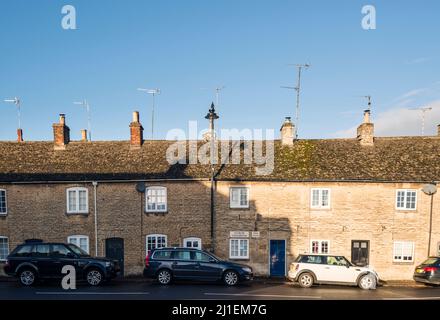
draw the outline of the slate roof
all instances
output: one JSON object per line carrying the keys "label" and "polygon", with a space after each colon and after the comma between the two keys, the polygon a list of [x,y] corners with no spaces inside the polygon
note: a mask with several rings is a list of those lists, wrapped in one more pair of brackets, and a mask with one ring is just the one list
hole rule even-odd
{"label": "slate roof", "polygon": [[[356,139],[297,140],[292,147],[281,146],[280,141],[275,141],[275,163],[273,172],[266,176],[258,176],[255,171],[255,164],[251,165],[242,164],[238,165],[230,164],[216,167],[217,180],[266,181],[385,181],[431,182],[440,180],[440,137],[397,137],[395,138],[375,138],[374,147],[362,147]],[[53,150],[53,142],[0,142],[0,183],[17,182],[118,180],[183,179],[210,179],[210,166],[201,164],[169,165],[165,158],[166,150],[174,141],[155,140],[145,142],[140,150],[130,150],[129,141],[77,142],[70,142],[66,150]]]}

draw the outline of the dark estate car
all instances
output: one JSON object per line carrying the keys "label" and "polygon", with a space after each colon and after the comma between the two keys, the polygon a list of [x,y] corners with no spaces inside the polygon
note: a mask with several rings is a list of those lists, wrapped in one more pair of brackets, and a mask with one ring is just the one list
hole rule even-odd
{"label": "dark estate car", "polygon": [[239,281],[251,280],[253,277],[252,269],[248,266],[221,260],[212,254],[202,250],[185,248],[161,248],[150,251],[146,258],[144,272],[144,277],[154,278],[164,285],[168,284],[173,280],[189,280],[212,281],[222,281],[229,286],[235,286]]}
{"label": "dark estate car", "polygon": [[120,271],[119,262],[104,258],[94,258],[78,247],[72,244],[56,243],[47,243],[37,242],[35,243],[27,243],[19,245],[7,258],[4,268],[5,273],[11,276],[18,277],[20,283],[26,286],[33,285],[37,279],[55,279],[63,277],[62,270],[65,265],[71,265],[75,267],[76,271],[76,276],[78,280],[83,279],[93,286],[101,284],[105,280],[115,278]]}
{"label": "dark estate car", "polygon": [[429,285],[440,285],[440,257],[430,257],[421,264],[416,267],[413,278],[416,282],[420,282]]}

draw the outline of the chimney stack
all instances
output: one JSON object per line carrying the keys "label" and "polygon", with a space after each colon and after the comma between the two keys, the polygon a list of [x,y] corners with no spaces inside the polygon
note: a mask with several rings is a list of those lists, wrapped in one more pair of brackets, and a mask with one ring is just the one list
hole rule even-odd
{"label": "chimney stack", "polygon": [[23,133],[22,129],[17,129],[17,141],[19,142],[23,142]]}
{"label": "chimney stack", "polygon": [[142,146],[143,142],[143,130],[144,130],[140,122],[139,121],[139,113],[140,112],[137,111],[133,112],[133,118],[131,123],[130,124],[130,147],[134,149],[140,148]]}
{"label": "chimney stack", "polygon": [[81,132],[81,140],[82,142],[86,142],[88,141],[87,138],[87,131],[86,129],[82,129]]}
{"label": "chimney stack", "polygon": [[295,127],[291,120],[291,117],[286,117],[284,122],[280,130],[281,132],[281,141],[282,145],[288,146],[292,146],[293,144]]}
{"label": "chimney stack", "polygon": [[70,142],[70,130],[68,126],[66,126],[65,121],[65,114],[60,114],[59,121],[59,123],[57,123],[53,124],[54,140],[54,149],[57,150],[64,150],[66,149],[66,145]]}
{"label": "chimney stack", "polygon": [[362,146],[373,146],[374,144],[374,124],[370,122],[371,111],[368,109],[364,111],[364,120],[362,124],[357,128],[357,138]]}

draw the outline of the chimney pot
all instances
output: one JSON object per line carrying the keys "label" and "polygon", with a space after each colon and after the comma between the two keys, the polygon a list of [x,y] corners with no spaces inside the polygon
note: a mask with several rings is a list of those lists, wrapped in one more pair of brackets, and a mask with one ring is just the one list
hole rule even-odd
{"label": "chimney pot", "polygon": [[440,135],[440,124],[438,124],[437,127],[437,133],[439,137]]}
{"label": "chimney pot", "polygon": [[370,123],[370,119],[371,111],[368,109],[364,111],[364,123]]}
{"label": "chimney pot", "polygon": [[60,114],[59,117],[59,123],[63,125],[65,124],[65,114]]}
{"label": "chimney pot", "polygon": [[83,142],[87,142],[87,131],[88,130],[84,129],[82,130],[81,131],[81,141]]}
{"label": "chimney pot", "polygon": [[132,122],[136,122],[135,123],[139,122],[139,113],[138,111],[134,111],[133,114],[133,118]]}
{"label": "chimney pot", "polygon": [[23,133],[22,129],[17,129],[17,141],[19,142],[23,142]]}

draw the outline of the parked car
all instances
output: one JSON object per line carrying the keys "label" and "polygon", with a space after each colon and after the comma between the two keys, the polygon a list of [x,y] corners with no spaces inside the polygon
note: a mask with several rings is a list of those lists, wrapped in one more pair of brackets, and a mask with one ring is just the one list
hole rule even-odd
{"label": "parked car", "polygon": [[415,268],[415,273],[414,271],[413,279],[417,282],[423,283],[427,285],[440,285],[440,257],[430,257]]}
{"label": "parked car", "polygon": [[379,276],[374,270],[368,267],[361,267],[353,265],[349,260],[342,256],[311,254],[302,254],[297,257],[296,261],[291,264],[288,276],[289,280],[299,283],[300,287],[309,288],[315,284],[334,284],[358,286],[363,289],[375,289],[379,281]]}
{"label": "parked car", "polygon": [[62,268],[66,265],[72,265],[75,267],[77,280],[84,279],[89,285],[96,286],[100,284],[104,281],[116,277],[120,271],[119,262],[104,258],[93,258],[80,248],[73,244],[55,243],[32,242],[18,245],[7,258],[4,268],[5,273],[11,276],[17,277],[22,285],[27,286],[33,285],[39,279],[56,279],[65,276],[62,272]]}
{"label": "parked car", "polygon": [[151,250],[146,257],[144,272],[144,277],[157,279],[159,283],[165,285],[169,284],[172,280],[188,280],[211,281],[222,281],[228,286],[233,286],[242,281],[250,280],[254,277],[252,270],[249,266],[222,260],[212,254],[205,251],[191,248],[162,248]]}

